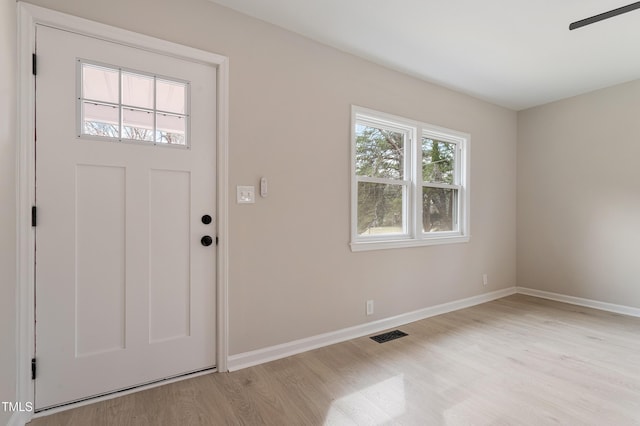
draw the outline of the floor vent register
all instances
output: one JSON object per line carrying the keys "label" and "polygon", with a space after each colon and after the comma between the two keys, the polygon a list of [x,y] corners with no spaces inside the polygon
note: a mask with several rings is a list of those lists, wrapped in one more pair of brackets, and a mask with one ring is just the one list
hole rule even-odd
{"label": "floor vent register", "polygon": [[370,337],[373,340],[379,343],[383,343],[403,337],[409,335],[399,330],[395,330],[393,331],[374,336]]}

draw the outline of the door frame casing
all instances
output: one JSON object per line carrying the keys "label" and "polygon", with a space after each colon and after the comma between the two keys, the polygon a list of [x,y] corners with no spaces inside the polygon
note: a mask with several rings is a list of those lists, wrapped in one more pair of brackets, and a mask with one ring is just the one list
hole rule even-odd
{"label": "door frame casing", "polygon": [[[229,59],[224,56],[144,35],[22,2],[18,2],[18,84],[17,191],[17,341],[17,378],[16,401],[34,401],[35,384],[31,379],[31,361],[35,353],[35,232],[31,224],[31,208],[35,205],[35,77],[32,73],[32,57],[35,47],[37,25],[42,25],[157,53],[213,66],[217,69],[216,108],[217,133],[216,142],[216,184],[217,234],[218,238],[216,270],[216,365],[219,372],[227,372],[228,346],[228,128],[229,95],[228,91],[229,71]],[[29,418],[32,413],[26,413]]]}

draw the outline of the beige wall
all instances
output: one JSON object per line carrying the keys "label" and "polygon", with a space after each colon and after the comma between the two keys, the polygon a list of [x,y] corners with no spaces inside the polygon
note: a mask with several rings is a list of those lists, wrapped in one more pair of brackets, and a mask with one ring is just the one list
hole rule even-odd
{"label": "beige wall", "polygon": [[[638,135],[640,131],[640,80],[517,113],[512,112],[380,67],[202,0],[112,1],[32,0],[37,4],[231,57],[230,194],[236,185],[257,184],[260,175],[270,178],[270,196],[251,205],[230,204],[230,353],[235,354],[374,320],[516,284],[516,217],[517,221],[517,283],[521,286],[609,302],[640,307],[640,292],[636,291],[640,264],[636,257],[640,231],[640,179]],[[355,253],[349,251],[349,115],[351,103],[471,133],[472,237],[470,244]],[[0,291],[0,401],[15,399],[15,74],[15,7],[12,0],[0,1]],[[364,317],[364,301],[376,300],[376,315]],[[482,287],[480,274],[489,273],[490,286]],[[10,417],[0,409],[0,425]],[[143,18],[151,10],[156,19]],[[518,154],[516,187],[516,137]]]}
{"label": "beige wall", "polygon": [[640,293],[638,289],[640,228],[640,119],[640,80],[520,112],[518,116],[518,199],[517,210],[518,236],[517,269],[519,286],[527,287],[640,308]]}
{"label": "beige wall", "polygon": [[[253,205],[230,204],[230,353],[235,354],[331,331],[449,301],[515,285],[515,241],[516,113],[394,72],[202,0],[137,0],[89,1],[62,0],[32,0],[36,4],[165,39],[230,56],[230,192],[234,199],[235,185],[257,185],[261,176],[269,177],[270,195]],[[359,253],[349,252],[349,198],[350,108],[351,103],[471,133],[472,241],[466,244]],[[366,299],[376,300],[376,314],[370,318],[364,315]],[[488,273],[490,284],[483,288],[481,274]]]}
{"label": "beige wall", "polygon": [[[0,0],[0,401],[16,401],[15,382],[16,350],[15,341],[16,320],[15,255],[16,234],[15,219],[15,163],[16,159],[15,142],[15,126],[16,94],[15,90],[16,40],[16,21],[15,2],[11,0]],[[0,408],[0,424],[6,424],[11,414]]]}

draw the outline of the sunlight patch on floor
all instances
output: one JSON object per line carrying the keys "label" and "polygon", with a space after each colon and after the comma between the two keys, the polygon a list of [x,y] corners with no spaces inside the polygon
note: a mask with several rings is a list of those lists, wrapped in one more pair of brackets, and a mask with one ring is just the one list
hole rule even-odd
{"label": "sunlight patch on floor", "polygon": [[401,416],[406,410],[404,375],[399,375],[338,399],[332,403],[325,420],[325,425],[343,425],[347,424],[368,425],[380,425],[391,421],[395,418]]}

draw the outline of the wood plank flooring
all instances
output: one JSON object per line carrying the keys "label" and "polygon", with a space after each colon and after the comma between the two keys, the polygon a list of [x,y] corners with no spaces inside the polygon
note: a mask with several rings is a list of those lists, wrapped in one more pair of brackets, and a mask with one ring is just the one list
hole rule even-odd
{"label": "wood plank flooring", "polygon": [[515,295],[485,304],[413,323],[399,328],[410,335],[381,345],[365,337],[232,373],[207,375],[36,419],[29,425],[383,425],[640,425],[640,319],[521,295]]}

